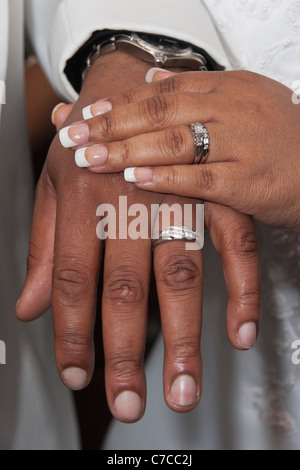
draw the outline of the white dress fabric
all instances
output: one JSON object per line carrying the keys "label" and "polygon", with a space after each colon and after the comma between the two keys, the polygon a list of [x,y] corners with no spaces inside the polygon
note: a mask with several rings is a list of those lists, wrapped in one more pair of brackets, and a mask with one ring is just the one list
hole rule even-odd
{"label": "white dress fabric", "polygon": [[[137,424],[129,425],[113,422],[102,449],[151,449],[256,450],[300,450],[300,366],[292,363],[292,343],[300,338],[300,235],[287,233],[257,224],[260,246],[262,274],[262,318],[259,338],[254,350],[244,353],[236,351],[228,344],[225,328],[225,311],[227,299],[220,262],[208,238],[204,249],[206,268],[204,295],[204,319],[202,345],[203,365],[203,394],[201,402],[196,410],[186,415],[177,414],[169,410],[165,404],[162,393],[162,373],[163,343],[160,337],[147,364],[148,389],[147,410],[143,419]],[[300,0],[203,0],[211,17],[233,68],[251,70],[283,82],[292,89],[300,79]]]}
{"label": "white dress fabric", "polygon": [[23,78],[24,74],[23,21],[23,0],[0,0],[0,79],[6,83],[6,104],[2,105],[0,132],[0,215],[1,221],[0,240],[0,340],[6,343],[6,364],[0,365],[0,450],[71,450],[80,448],[77,422],[70,392],[64,386],[59,379],[54,358],[51,313],[32,324],[23,324],[15,319],[14,308],[20,295],[25,276],[26,262],[34,193],[25,115]]}

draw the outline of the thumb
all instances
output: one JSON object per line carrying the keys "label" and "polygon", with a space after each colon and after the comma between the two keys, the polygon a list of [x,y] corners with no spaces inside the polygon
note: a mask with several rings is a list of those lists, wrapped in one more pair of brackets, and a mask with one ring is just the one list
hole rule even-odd
{"label": "thumb", "polygon": [[166,79],[176,74],[176,73],[170,71],[165,69],[159,68],[153,67],[155,68],[151,68],[147,73],[145,79],[147,83],[151,83],[155,81],[158,81]]}
{"label": "thumb", "polygon": [[68,117],[72,110],[74,105],[72,104],[59,103],[53,110],[52,113],[51,120],[57,131],[59,131]]}

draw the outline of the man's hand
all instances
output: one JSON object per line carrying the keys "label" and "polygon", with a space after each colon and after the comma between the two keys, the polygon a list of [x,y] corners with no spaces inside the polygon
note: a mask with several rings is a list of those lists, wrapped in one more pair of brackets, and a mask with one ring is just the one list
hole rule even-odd
{"label": "man's hand", "polygon": [[[146,331],[149,285],[152,261],[151,240],[133,240],[127,239],[107,240],[103,258],[103,245],[96,235],[97,218],[96,213],[98,205],[106,203],[116,208],[118,219],[119,195],[128,196],[128,205],[139,203],[150,209],[151,204],[179,202],[184,205],[185,200],[142,191],[127,184],[121,174],[99,176],[78,168],[75,163],[73,152],[62,147],[57,137],[51,147],[37,189],[26,283],[16,310],[17,317],[24,321],[33,320],[42,314],[52,303],[55,335],[55,351],[59,374],[68,387],[77,390],[87,386],[93,373],[94,357],[93,332],[100,263],[104,263],[103,295],[102,299],[103,337],[106,365],[106,384],[108,404],[114,417],[125,422],[135,422],[143,416],[146,402],[146,383],[143,365]],[[201,359],[200,348],[203,268],[201,251],[186,251],[184,242],[172,242],[160,246],[154,251],[153,264],[159,298],[165,346],[164,390],[166,402],[173,410],[181,412],[190,411],[199,403],[201,392]],[[215,246],[222,257],[229,296],[228,311],[228,334],[233,346],[242,350],[250,348],[255,343],[259,319],[259,276],[256,237],[251,219],[226,208],[210,205],[207,211],[207,220]],[[65,125],[82,119],[82,109],[99,99],[135,87],[143,82],[147,65],[123,53],[115,52],[98,60],[88,74],[80,96]],[[110,133],[108,127],[103,132]]]}

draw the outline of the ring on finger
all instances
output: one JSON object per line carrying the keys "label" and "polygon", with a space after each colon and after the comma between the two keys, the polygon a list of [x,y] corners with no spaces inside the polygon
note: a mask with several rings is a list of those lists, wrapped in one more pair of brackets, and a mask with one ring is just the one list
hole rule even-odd
{"label": "ring on finger", "polygon": [[194,228],[182,226],[171,226],[159,231],[158,238],[152,238],[152,248],[155,249],[159,245],[168,242],[182,240],[180,241],[192,242],[197,243],[202,249],[203,245],[203,238]]}
{"label": "ring on finger", "polygon": [[205,125],[200,122],[191,124],[190,129],[193,137],[195,154],[193,164],[201,164],[204,158],[208,155],[210,148],[210,137],[207,129]]}

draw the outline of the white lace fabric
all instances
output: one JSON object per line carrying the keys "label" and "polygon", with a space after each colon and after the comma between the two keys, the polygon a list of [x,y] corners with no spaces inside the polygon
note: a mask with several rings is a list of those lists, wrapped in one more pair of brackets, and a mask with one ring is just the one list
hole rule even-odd
{"label": "white lace fabric", "polygon": [[203,0],[212,17],[217,28],[226,46],[234,68],[246,69],[269,76],[293,88],[296,81],[300,81],[300,1],[290,0]]}

